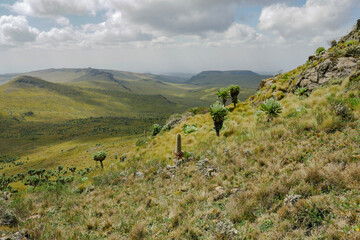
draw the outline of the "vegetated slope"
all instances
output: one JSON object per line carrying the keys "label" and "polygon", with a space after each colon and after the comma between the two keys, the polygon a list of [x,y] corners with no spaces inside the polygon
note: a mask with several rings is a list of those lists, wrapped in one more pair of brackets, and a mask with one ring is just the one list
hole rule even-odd
{"label": "vegetated slope", "polygon": [[[30,188],[25,194],[14,197],[16,204],[5,203],[14,215],[18,215],[23,221],[15,226],[14,231],[21,228],[34,238],[51,239],[57,238],[92,239],[250,239],[360,239],[359,197],[360,163],[360,49],[359,38],[360,20],[354,30],[326,51],[319,50],[317,55],[310,57],[307,63],[294,70],[263,81],[257,93],[230,111],[219,138],[214,135],[212,119],[209,114],[185,115],[181,123],[169,131],[164,131],[154,138],[140,139],[138,146],[127,153],[127,158],[119,161],[105,172],[95,171],[90,182],[81,177],[69,185],[44,185],[36,190]],[[259,111],[260,103],[269,98],[277,98],[284,108],[280,116],[270,121]],[[186,152],[182,160],[172,160],[175,147],[175,135],[181,132],[183,148]],[[191,125],[196,124],[196,131],[186,135],[182,132],[183,124]],[[114,148],[111,143],[107,142],[100,149],[105,150]]]}
{"label": "vegetated slope", "polygon": [[[141,95],[134,93],[125,93],[121,91],[104,89],[99,89],[83,88],[49,82],[28,76],[21,76],[6,84],[0,87],[1,96],[0,101],[3,107],[1,108],[2,115],[9,115],[19,119],[26,117],[27,112],[32,111],[34,114],[30,116],[32,120],[64,120],[76,118],[110,116],[133,116],[146,113],[157,114],[168,114],[173,112],[179,106],[160,95]],[[187,107],[183,105],[183,109]]]}
{"label": "vegetated slope", "polygon": [[189,79],[186,83],[190,84],[199,85],[204,85],[219,86],[230,85],[235,84],[245,88],[257,88],[257,87],[262,79],[270,77],[265,75],[260,75],[251,71],[245,70],[241,71],[205,71],[198,74]]}
{"label": "vegetated slope", "polygon": [[184,78],[175,76],[163,75],[159,75],[147,73],[136,73],[124,71],[120,71],[107,69],[95,69],[90,67],[88,68],[63,68],[57,69],[53,68],[41,70],[34,71],[25,73],[11,74],[6,74],[0,75],[0,83],[4,83],[22,75],[25,75],[45,79],[48,81],[56,83],[62,83],[71,82],[77,79],[83,78],[90,73],[98,72],[105,73],[110,73],[116,78],[120,80],[125,80],[132,81],[130,80],[149,79],[158,80],[166,82],[185,82]]}

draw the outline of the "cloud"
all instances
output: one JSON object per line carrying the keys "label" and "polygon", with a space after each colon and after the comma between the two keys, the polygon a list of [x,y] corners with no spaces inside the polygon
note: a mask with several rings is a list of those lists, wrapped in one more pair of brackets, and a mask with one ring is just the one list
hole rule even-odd
{"label": "cloud", "polygon": [[69,45],[70,46],[79,44],[84,37],[82,33],[81,32],[76,30],[71,27],[60,28],[53,28],[50,30],[46,32],[45,31],[40,33],[37,39],[37,44],[42,47],[48,47],[50,46],[57,47]]}
{"label": "cloud", "polygon": [[34,42],[36,38],[40,31],[35,28],[30,27],[27,20],[24,16],[14,16],[11,15],[7,16],[0,16],[0,45],[7,46],[15,46],[20,43]]}
{"label": "cloud", "polygon": [[204,1],[195,0],[195,1],[186,0],[178,1],[172,1],[159,0],[155,1],[145,1],[141,4],[128,6],[123,13],[130,21],[140,25],[145,25],[157,30],[174,34],[189,34],[200,35],[211,31],[216,32],[225,31],[232,23],[236,14],[236,7],[234,4],[235,1],[229,1],[221,2],[210,0],[206,5]]}
{"label": "cloud", "polygon": [[69,19],[62,16],[61,16],[57,18],[56,19],[56,23],[60,25],[65,26],[70,25],[70,23]]}
{"label": "cloud", "polygon": [[344,26],[344,25],[349,19],[351,8],[355,3],[355,0],[344,0],[340,1],[336,0],[307,0],[306,4],[301,7],[291,7],[281,3],[275,4],[264,8],[261,13],[259,20],[259,28],[262,30],[268,30],[276,34],[285,39],[306,38],[313,36],[317,36],[325,33],[328,31],[334,31]]}
{"label": "cloud", "polygon": [[[68,19],[64,18],[64,15],[96,15],[102,11],[109,12],[120,12],[127,21],[135,25],[150,27],[154,31],[161,31],[165,33],[172,34],[202,35],[211,32],[219,32],[226,31],[234,21],[236,14],[236,8],[244,3],[255,4],[268,4],[278,2],[275,0],[224,0],[220,1],[216,0],[183,0],[179,1],[167,0],[73,0],[19,0],[12,5],[11,9],[19,14],[27,16],[53,18],[58,24],[65,25],[69,25]],[[292,2],[296,0],[283,0],[286,2]]]}
{"label": "cloud", "polygon": [[99,5],[97,0],[75,0],[77,1],[69,0],[22,0],[14,3],[11,7],[16,13],[28,16],[39,17],[55,17],[66,14],[80,15],[87,14],[95,15],[98,9]]}
{"label": "cloud", "polygon": [[84,25],[82,30],[86,37],[86,41],[90,44],[116,45],[122,42],[139,41],[150,41],[154,38],[151,33],[144,32],[141,28],[126,21],[123,17],[121,12],[116,11],[114,12],[108,12],[106,21],[98,24],[90,24]]}

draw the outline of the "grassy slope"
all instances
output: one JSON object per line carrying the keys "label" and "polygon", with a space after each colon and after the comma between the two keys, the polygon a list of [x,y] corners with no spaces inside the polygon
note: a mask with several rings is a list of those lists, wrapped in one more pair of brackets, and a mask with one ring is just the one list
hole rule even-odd
{"label": "grassy slope", "polygon": [[[259,106],[253,104],[271,96],[277,96],[279,89],[285,85],[291,90],[290,79],[301,71],[301,67],[280,77],[276,87],[263,88],[260,92],[231,111],[219,138],[214,135],[211,117],[207,114],[189,117],[171,131],[162,133],[143,147],[127,148],[128,159],[105,172],[94,172],[92,182],[74,182],[71,188],[29,192],[22,196],[23,200],[13,209],[24,219],[39,213],[41,218],[24,221],[20,226],[36,238],[49,239],[139,239],[144,237],[150,239],[317,239],[321,238],[338,239],[359,239],[360,219],[357,212],[359,208],[360,152],[360,135],[359,80],[357,76],[344,79],[341,84],[329,85],[315,90],[308,98],[300,97],[285,91],[281,101],[285,109],[280,117],[268,123],[264,115],[257,113]],[[184,150],[192,152],[196,155],[173,173],[165,169],[167,164],[172,164],[172,154],[175,144],[175,135],[182,132],[180,127],[184,124],[197,124],[199,130],[186,136],[182,134]],[[333,109],[329,97],[353,102],[352,120],[342,119]],[[195,166],[199,158],[208,158],[210,167],[216,171],[212,177],[207,177]],[[121,144],[110,138],[100,142],[106,150],[114,151],[121,148]],[[293,205],[284,203],[287,196],[301,195]],[[95,191],[79,193],[76,189],[84,188],[91,184],[95,185]],[[145,178],[136,177],[135,171],[143,171]],[[69,152],[68,159],[81,155],[82,150],[76,156]],[[219,197],[219,187],[224,189],[223,197]],[[231,194],[235,188],[240,188],[239,192]],[[70,141],[68,148],[73,145]]]}
{"label": "grassy slope", "polygon": [[[87,143],[82,140],[39,149],[41,154],[59,158],[65,158],[57,151],[67,149],[66,158],[80,164],[77,158],[85,160],[88,156],[84,151],[105,149],[113,154],[120,150],[129,156],[125,161],[117,161],[113,169],[107,166],[105,171],[96,170],[88,182],[77,178],[71,185],[63,187],[43,187],[18,194],[11,208],[21,219],[28,219],[12,230],[26,229],[32,237],[42,239],[252,239],[360,239],[359,197],[360,161],[360,71],[350,77],[333,82],[312,92],[309,97],[298,97],[293,94],[295,80],[308,64],[271,80],[272,84],[263,86],[256,94],[233,109],[228,106],[231,111],[219,138],[215,135],[210,114],[190,116],[175,128],[154,138],[145,146],[133,148],[134,140],[125,145],[116,138],[108,138]],[[270,97],[281,99],[284,109],[280,117],[268,123],[264,114],[258,114],[259,102]],[[182,133],[183,150],[194,152],[194,156],[174,171],[168,170],[167,165],[172,164],[176,133]],[[184,123],[197,125],[198,130],[188,135],[184,135],[181,128]],[[351,107],[351,114],[344,113],[331,99],[342,99],[342,106]],[[206,158],[208,162],[204,172],[200,170],[197,162]],[[343,48],[340,44],[329,51],[337,53]],[[86,191],[90,185],[94,185],[96,189]],[[145,173],[142,178],[138,171]],[[290,198],[296,199],[291,203]]]}
{"label": "grassy slope", "polygon": [[[76,118],[108,116],[132,116],[144,113],[149,113],[168,114],[174,112],[176,104],[159,95],[142,95],[134,93],[128,93],[109,88],[105,89],[82,88],[47,82],[40,79],[29,77],[20,77],[0,87],[1,96],[0,101],[3,107],[0,111],[3,116],[9,115],[22,120],[24,113],[31,111],[35,112],[31,120],[66,120]],[[29,78],[31,82],[24,82],[21,80]],[[179,106],[178,109],[184,109],[189,106]]]}
{"label": "grassy slope", "polygon": [[[238,238],[263,239],[315,239],[321,237],[344,239],[354,239],[359,236],[356,229],[360,227],[360,221],[356,212],[359,207],[359,192],[360,166],[358,162],[360,153],[359,122],[360,112],[359,105],[354,108],[354,121],[341,121],[331,110],[327,96],[331,95],[338,97],[349,96],[350,92],[344,93],[347,80],[341,85],[334,85],[316,90],[307,98],[300,98],[291,94],[282,100],[284,110],[283,115],[268,124],[264,116],[256,116],[257,107],[252,107],[249,102],[242,103],[230,113],[219,139],[212,130],[212,122],[208,114],[189,117],[183,123],[198,125],[198,131],[183,137],[184,150],[194,152],[196,157],[209,158],[209,163],[216,171],[215,175],[209,178],[196,168],[196,160],[191,160],[177,169],[173,178],[166,169],[166,164],[172,164],[171,156],[175,145],[175,134],[181,132],[181,125],[151,140],[147,146],[130,150],[128,160],[122,163],[117,163],[116,170],[109,170],[104,173],[94,173],[95,191],[88,193],[77,193],[72,189],[56,190],[49,193],[35,191],[27,193],[23,204],[16,207],[16,211],[25,218],[31,215],[40,214],[41,218],[22,223],[21,227],[29,230],[32,236],[44,239],[99,239],[103,238],[114,239],[136,239],[142,236],[151,239],[233,239],[231,228],[238,230]],[[241,187],[239,192],[217,200],[218,194],[215,189],[222,186],[227,194],[234,188]],[[292,206],[284,204],[285,195],[301,195],[300,200]],[[115,150],[122,145],[111,139],[107,139],[104,143],[106,150],[110,144]],[[145,173],[145,178],[137,178],[133,175],[136,170]],[[91,183],[73,183],[75,189]],[[56,202],[52,200],[55,196],[61,196]]]}

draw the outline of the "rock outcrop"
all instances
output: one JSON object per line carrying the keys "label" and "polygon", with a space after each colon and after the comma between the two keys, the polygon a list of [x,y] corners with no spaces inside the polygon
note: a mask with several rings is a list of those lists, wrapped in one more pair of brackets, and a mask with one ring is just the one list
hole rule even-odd
{"label": "rock outcrop", "polygon": [[262,81],[256,94],[248,99],[249,101],[257,103],[264,101],[269,98],[282,99],[286,94],[295,93],[298,88],[305,88],[309,91],[315,90],[315,89],[327,84],[341,84],[344,79],[359,75],[360,71],[360,20],[358,20],[357,24],[349,34],[341,38],[338,42],[334,40],[331,43],[331,47],[327,50],[320,48],[317,50],[315,55],[310,56],[305,64],[290,72],[282,74],[277,74],[271,78]]}

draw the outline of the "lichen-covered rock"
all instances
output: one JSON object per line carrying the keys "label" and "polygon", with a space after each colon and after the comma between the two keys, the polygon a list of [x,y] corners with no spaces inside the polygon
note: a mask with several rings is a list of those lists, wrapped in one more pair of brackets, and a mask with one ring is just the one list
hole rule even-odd
{"label": "lichen-covered rock", "polygon": [[207,158],[203,159],[202,159],[197,162],[196,165],[199,171],[203,173],[206,177],[210,177],[216,175],[217,173],[217,169],[213,166],[212,166]]}
{"label": "lichen-covered rock", "polygon": [[301,199],[301,195],[287,195],[284,200],[284,204],[287,205],[292,206]]}
{"label": "lichen-covered rock", "polygon": [[216,233],[220,235],[222,239],[233,239],[238,235],[238,231],[235,229],[234,225],[231,221],[227,220],[223,221],[219,221],[216,225]]}
{"label": "lichen-covered rock", "polygon": [[0,201],[0,226],[8,226],[12,227],[16,225],[17,225],[18,221],[17,217],[15,215],[11,210],[7,208],[6,204],[4,202]]}
{"label": "lichen-covered rock", "polygon": [[337,59],[327,59],[318,65],[314,65],[303,72],[300,77],[297,83],[297,87],[305,87],[310,90],[317,88],[320,86],[325,84],[331,80],[336,79],[342,79],[347,77],[359,68],[359,59],[351,57],[341,57]]}
{"label": "lichen-covered rock", "polygon": [[29,240],[31,239],[29,235],[27,233],[23,233],[18,231],[18,232],[13,233],[4,235],[1,238],[0,236],[0,240]]}

